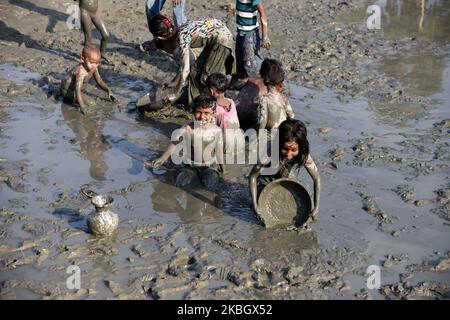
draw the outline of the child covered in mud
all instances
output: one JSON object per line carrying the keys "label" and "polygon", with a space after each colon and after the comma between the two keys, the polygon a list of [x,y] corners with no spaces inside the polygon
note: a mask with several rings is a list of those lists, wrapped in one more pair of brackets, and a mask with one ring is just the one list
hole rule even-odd
{"label": "child covered in mud", "polygon": [[100,32],[102,37],[100,49],[101,55],[104,60],[109,61],[105,56],[105,52],[109,39],[109,34],[103,21],[100,16],[98,12],[98,0],[79,0],[80,16],[82,29],[84,34],[85,40],[84,45],[92,44],[92,23]]}
{"label": "child covered in mud", "polygon": [[89,45],[83,48],[81,59],[81,63],[71,69],[61,83],[60,94],[65,100],[71,103],[77,103],[82,114],[86,114],[87,110],[85,103],[85,99],[83,96],[82,91],[85,85],[93,76],[100,88],[107,92],[110,100],[116,102],[118,99],[113,95],[111,90],[101,78],[98,69],[100,63],[101,55],[99,49],[93,45]]}
{"label": "child covered in mud", "polygon": [[[308,173],[311,177],[314,183],[314,207],[310,216],[313,222],[317,220],[319,213],[319,207],[321,188],[321,178],[316,165],[310,154],[309,143],[307,137],[307,130],[305,125],[302,121],[294,119],[289,119],[282,122],[279,127],[278,137],[279,141],[279,159],[277,171],[274,175],[261,175],[262,169],[270,166],[272,160],[264,161],[267,163],[261,163],[254,166],[249,177],[249,185],[254,211],[257,212],[258,204],[258,198],[263,189],[272,181],[282,178],[286,178],[297,179],[300,168],[305,167]],[[271,156],[270,148],[268,148],[269,157]]]}
{"label": "child covered in mud", "polygon": [[162,156],[152,161],[148,161],[144,164],[149,168],[157,168],[162,166],[177,150],[180,143],[184,144],[180,147],[183,151],[183,164],[181,169],[177,176],[175,185],[178,187],[185,187],[190,185],[199,179],[206,188],[212,191],[218,191],[220,178],[219,172],[223,172],[223,142],[221,129],[216,125],[215,120],[216,99],[210,96],[200,95],[195,99],[193,108],[194,120],[185,125],[176,134],[172,135],[172,143]]}
{"label": "child covered in mud", "polygon": [[271,63],[264,78],[264,82],[268,89],[267,93],[261,96],[259,103],[258,116],[259,129],[264,129],[269,130],[278,128],[284,120],[294,118],[294,113],[287,97],[283,95],[284,83],[284,71],[280,62],[276,61],[275,63]]}

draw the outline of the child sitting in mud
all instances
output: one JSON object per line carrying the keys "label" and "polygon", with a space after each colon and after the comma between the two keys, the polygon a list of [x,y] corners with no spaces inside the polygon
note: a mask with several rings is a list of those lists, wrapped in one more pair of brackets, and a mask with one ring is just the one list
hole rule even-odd
{"label": "child sitting in mud", "polygon": [[84,34],[85,39],[84,46],[87,46],[88,44],[92,44],[92,23],[100,32],[102,37],[100,49],[101,55],[104,60],[109,63],[109,60],[105,57],[105,53],[107,46],[109,38],[109,34],[103,21],[98,13],[98,0],[79,0],[80,16],[82,29]]}
{"label": "child sitting in mud", "polygon": [[211,96],[217,99],[217,105],[215,113],[217,125],[222,128],[224,140],[225,152],[230,154],[235,152],[233,142],[237,135],[238,135],[242,132],[238,130],[240,126],[235,104],[233,100],[225,97],[225,92],[227,89],[229,83],[228,79],[224,74],[216,73],[209,76],[206,80],[206,85],[210,92]]}
{"label": "child sitting in mud", "polygon": [[[265,161],[267,163],[261,163],[254,166],[249,177],[249,185],[254,211],[257,212],[258,204],[258,198],[263,189],[272,181],[282,178],[288,178],[297,179],[299,170],[304,166],[314,182],[314,208],[309,216],[314,221],[318,220],[321,185],[321,177],[310,153],[306,127],[304,123],[298,120],[293,119],[289,119],[282,122],[279,128],[278,136],[279,140],[279,161],[277,171],[274,175],[261,175],[261,172],[264,167],[269,167],[271,160]],[[270,158],[270,147],[268,153]]]}
{"label": "child sitting in mud", "polygon": [[259,129],[264,129],[269,130],[278,128],[284,120],[294,118],[294,113],[287,97],[283,95],[284,83],[284,71],[280,62],[275,61],[275,63],[271,63],[264,78],[264,82],[268,89],[267,93],[261,96],[259,103],[258,116]]}
{"label": "child sitting in mud", "polygon": [[183,150],[183,165],[177,176],[175,185],[178,187],[185,187],[190,185],[199,179],[207,189],[217,192],[219,187],[220,176],[219,172],[223,172],[223,142],[221,129],[216,125],[215,120],[216,99],[209,96],[198,96],[194,101],[194,106],[193,111],[194,117],[194,121],[190,122],[184,126],[177,132],[172,135],[172,143],[161,157],[152,161],[148,161],[144,164],[149,168],[156,168],[161,166],[176,152],[179,157],[178,144],[182,143],[181,149]]}
{"label": "child sitting in mud", "polygon": [[93,45],[89,45],[83,48],[81,59],[81,63],[71,69],[61,83],[60,93],[65,100],[71,103],[78,103],[81,113],[86,114],[87,110],[82,93],[84,86],[93,76],[100,88],[107,92],[110,100],[116,103],[117,99],[112,93],[110,88],[105,83],[100,76],[98,69],[101,57],[99,49]]}

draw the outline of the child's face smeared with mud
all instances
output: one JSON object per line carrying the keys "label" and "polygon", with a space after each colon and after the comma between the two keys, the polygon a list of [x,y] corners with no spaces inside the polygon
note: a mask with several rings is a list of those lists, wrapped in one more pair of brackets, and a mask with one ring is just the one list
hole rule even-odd
{"label": "child's face smeared with mud", "polygon": [[299,144],[294,141],[290,141],[285,143],[284,143],[280,151],[282,158],[286,160],[291,160],[295,158],[298,155],[299,151]]}
{"label": "child's face smeared with mud", "polygon": [[93,71],[98,68],[100,61],[101,57],[100,52],[88,52],[87,54],[83,54],[82,59],[82,61],[87,71]]}
{"label": "child's face smeared with mud", "polygon": [[211,121],[213,117],[214,113],[213,109],[211,107],[207,106],[208,107],[199,107],[194,110],[194,119],[202,125],[203,125]]}

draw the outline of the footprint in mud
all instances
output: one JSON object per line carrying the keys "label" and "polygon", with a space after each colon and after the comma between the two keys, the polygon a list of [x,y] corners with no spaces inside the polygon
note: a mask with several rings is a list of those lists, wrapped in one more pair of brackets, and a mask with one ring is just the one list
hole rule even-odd
{"label": "footprint in mud", "polygon": [[84,216],[80,214],[80,212],[73,209],[67,208],[60,208],[55,210],[52,214],[57,217],[63,220],[66,220],[70,226],[76,229],[81,230],[85,232],[89,232]]}

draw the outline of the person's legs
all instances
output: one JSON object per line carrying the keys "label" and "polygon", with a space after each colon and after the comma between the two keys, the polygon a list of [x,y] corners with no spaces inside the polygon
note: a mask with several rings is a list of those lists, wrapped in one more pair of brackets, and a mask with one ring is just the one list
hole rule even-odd
{"label": "person's legs", "polygon": [[110,36],[102,19],[98,16],[94,16],[92,20],[96,28],[100,31],[102,38],[100,47],[100,51],[103,58],[106,50],[109,39],[109,35]]}
{"label": "person's legs", "polygon": [[238,73],[239,78],[247,78],[248,76],[246,73],[244,65],[244,53],[243,49],[244,49],[245,34],[239,34],[239,31],[236,36],[236,47],[235,51],[236,59],[237,75]]}
{"label": "person's legs", "polygon": [[211,168],[206,168],[202,170],[201,175],[201,180],[203,185],[209,190],[214,191],[212,192],[217,192],[219,188],[219,181],[220,183],[219,173],[215,170]]}
{"label": "person's legs", "polygon": [[176,26],[179,26],[187,22],[187,19],[185,15],[185,0],[182,0],[179,4],[173,7],[173,11],[174,21]]}
{"label": "person's legs", "polygon": [[243,44],[243,60],[245,72],[248,76],[258,76],[259,70],[255,62],[256,56],[259,52],[259,30],[255,30],[250,33],[246,34]]}
{"label": "person's legs", "polygon": [[146,5],[146,9],[147,21],[150,21],[151,18],[156,15],[160,14],[161,11],[165,3],[165,0],[147,0]]}
{"label": "person's legs", "polygon": [[81,27],[85,37],[84,46],[85,46],[92,43],[92,21],[90,15],[88,11],[82,8],[80,8]]}
{"label": "person's legs", "polygon": [[196,171],[192,168],[188,167],[183,167],[178,175],[176,179],[175,185],[178,187],[185,187],[195,182],[197,175]]}

